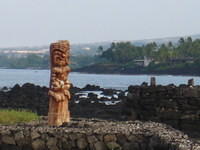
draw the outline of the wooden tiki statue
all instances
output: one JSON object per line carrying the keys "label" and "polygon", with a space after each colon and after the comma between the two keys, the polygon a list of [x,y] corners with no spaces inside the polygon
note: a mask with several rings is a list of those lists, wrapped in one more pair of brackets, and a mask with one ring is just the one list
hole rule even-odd
{"label": "wooden tiki statue", "polygon": [[59,126],[63,124],[65,122],[69,122],[70,120],[70,113],[68,109],[68,102],[70,99],[70,94],[69,90],[70,86],[70,83],[68,79],[68,75],[70,71],[69,64],[69,52],[70,46],[68,41],[60,41],[56,43],[52,43],[50,47],[51,65],[51,75],[50,79],[49,98],[49,105],[48,120],[48,124],[52,126]]}

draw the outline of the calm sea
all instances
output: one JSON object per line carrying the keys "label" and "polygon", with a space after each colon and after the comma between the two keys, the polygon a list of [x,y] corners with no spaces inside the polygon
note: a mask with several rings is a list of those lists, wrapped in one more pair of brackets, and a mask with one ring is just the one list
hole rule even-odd
{"label": "calm sea", "polygon": [[[124,91],[130,85],[139,85],[143,82],[149,82],[150,78],[154,75],[104,75],[90,74],[74,73],[70,73],[70,80],[73,84],[75,86],[79,87],[83,87],[87,84],[91,84],[98,85],[105,88],[123,89]],[[15,85],[15,84],[19,84],[21,85],[27,82],[37,84],[35,85],[47,86],[49,85],[50,71],[48,70],[36,70],[14,69],[0,69],[0,87],[5,87],[3,86],[11,87]],[[160,84],[165,85],[173,83],[176,85],[183,84],[187,84],[187,80],[192,78],[195,80],[195,84],[198,85],[200,84],[200,77],[186,76],[178,76],[164,75],[158,76],[156,75],[157,84]]]}

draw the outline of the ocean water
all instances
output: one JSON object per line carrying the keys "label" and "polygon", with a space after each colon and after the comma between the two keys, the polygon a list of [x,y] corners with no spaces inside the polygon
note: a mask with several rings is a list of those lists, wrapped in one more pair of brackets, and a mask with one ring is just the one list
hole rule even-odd
{"label": "ocean water", "polygon": [[[195,82],[196,85],[200,85],[200,77],[196,76],[182,76],[160,75],[119,75],[97,74],[88,74],[71,72],[69,78],[71,82],[72,82],[74,86],[80,87],[84,87],[87,84],[91,84],[98,85],[104,88],[110,88],[126,90],[127,89],[129,85],[139,85],[143,82],[147,82],[149,83],[152,76],[156,77],[156,80],[157,84],[167,85],[172,83],[176,85],[183,84],[187,84],[188,79],[189,79],[193,78]],[[21,85],[28,82],[31,83],[42,86],[49,86],[50,72],[49,70],[36,70],[16,69],[0,69],[0,87],[5,87],[3,86],[11,87],[15,85],[15,84],[19,84]]]}

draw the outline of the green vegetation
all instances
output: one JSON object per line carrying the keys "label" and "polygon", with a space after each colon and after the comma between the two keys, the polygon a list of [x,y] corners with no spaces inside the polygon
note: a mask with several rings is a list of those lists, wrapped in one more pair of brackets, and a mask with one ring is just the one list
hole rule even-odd
{"label": "green vegetation", "polygon": [[40,119],[38,118],[40,117],[36,114],[32,112],[24,110],[19,111],[15,110],[2,109],[1,111],[0,109],[0,124],[10,124],[19,123],[28,122],[36,120]]}
{"label": "green vegetation", "polygon": [[165,63],[175,59],[185,59],[187,58],[200,59],[200,39],[194,40],[193,42],[191,37],[189,37],[185,39],[181,38],[178,43],[174,45],[170,42],[166,44],[158,45],[157,44],[153,42],[143,46],[135,46],[128,42],[112,43],[110,47],[105,51],[101,53],[103,54],[100,56],[109,60],[114,63],[128,63],[136,59],[143,59],[144,57],[145,56],[161,63]]}
{"label": "green vegetation", "polygon": [[[21,69],[47,69],[49,68],[50,60],[49,55],[40,56],[35,54],[29,54],[29,55],[22,57],[9,56],[5,55],[0,55],[0,67],[3,68]],[[95,56],[83,55],[79,55],[77,56],[71,56],[70,61],[71,59],[71,63],[70,66],[73,69],[79,68],[87,66],[100,62],[102,62],[103,59],[99,57]]]}
{"label": "green vegetation", "polygon": [[49,67],[49,56],[47,55],[43,56],[39,56],[34,54],[30,54],[25,57],[16,57],[12,56],[0,55],[0,66],[1,68],[5,68],[22,69],[26,68],[39,69],[45,69]]}
{"label": "green vegetation", "polygon": [[87,66],[93,65],[94,64],[102,62],[100,63],[102,63],[104,59],[97,56],[96,56],[80,55],[78,56],[71,56],[71,62],[70,66],[72,69],[81,68]]}
{"label": "green vegetation", "polygon": [[[124,73],[130,73],[169,73],[180,74],[182,71],[185,75],[185,72],[191,72],[191,74],[200,74],[200,71],[196,70],[200,64],[200,38],[193,41],[191,37],[185,38],[180,38],[179,42],[175,44],[171,42],[164,44],[158,45],[154,42],[141,46],[136,46],[128,42],[112,43],[110,47],[103,52],[101,47],[98,49],[102,51],[100,57],[106,59],[108,64],[114,64],[119,66],[120,70],[124,69]],[[149,62],[146,66],[141,64],[146,58]]]}

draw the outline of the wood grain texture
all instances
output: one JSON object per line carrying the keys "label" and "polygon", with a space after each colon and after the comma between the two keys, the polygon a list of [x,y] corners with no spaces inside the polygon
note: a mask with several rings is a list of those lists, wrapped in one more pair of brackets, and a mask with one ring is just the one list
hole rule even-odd
{"label": "wood grain texture", "polygon": [[49,90],[49,105],[48,120],[48,124],[51,126],[59,126],[63,124],[65,122],[69,122],[70,120],[70,113],[68,109],[68,102],[70,99],[70,94],[69,89],[71,84],[70,83],[68,79],[68,77],[70,70],[69,66],[69,61],[70,53],[69,55],[70,45],[68,41],[59,41],[55,43],[52,43],[50,47],[51,65],[50,87]]}

